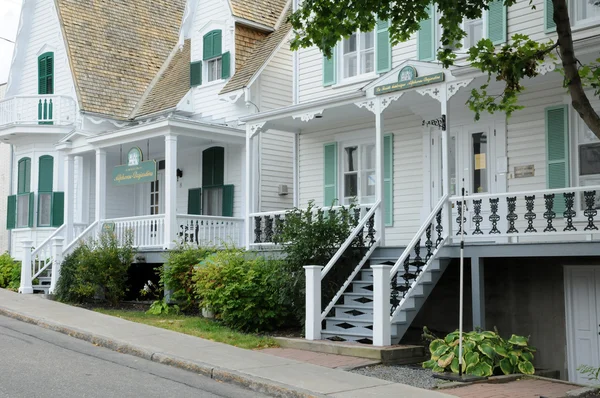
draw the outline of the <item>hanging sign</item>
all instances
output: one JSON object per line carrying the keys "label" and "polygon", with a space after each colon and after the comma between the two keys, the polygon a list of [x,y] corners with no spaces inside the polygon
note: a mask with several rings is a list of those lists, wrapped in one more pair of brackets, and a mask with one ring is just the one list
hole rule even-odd
{"label": "hanging sign", "polygon": [[130,149],[127,156],[128,163],[124,165],[115,166],[113,170],[113,185],[127,185],[156,181],[156,162],[153,160],[147,161],[143,161],[142,151],[138,146]]}
{"label": "hanging sign", "polygon": [[[400,71],[399,80],[397,83],[388,84],[375,87],[374,91],[375,95],[379,95],[391,92],[403,90],[426,85],[442,82],[446,79],[443,71],[435,74],[418,77],[416,75],[416,71],[413,67],[414,73],[405,67]],[[403,79],[409,79],[407,80],[401,80]],[[410,78],[411,76],[415,77]]]}

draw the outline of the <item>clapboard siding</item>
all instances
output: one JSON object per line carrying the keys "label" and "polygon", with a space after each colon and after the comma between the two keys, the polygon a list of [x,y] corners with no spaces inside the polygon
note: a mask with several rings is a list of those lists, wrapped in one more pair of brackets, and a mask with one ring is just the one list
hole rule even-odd
{"label": "clapboard siding", "polygon": [[[273,211],[291,208],[293,205],[293,146],[294,138],[293,134],[274,131],[269,131],[260,134],[260,145],[261,149],[260,158],[260,169],[261,167],[260,179],[261,211]],[[279,184],[287,185],[288,189],[288,196],[282,196],[278,194]]]}
{"label": "clapboard siding", "polygon": [[[386,228],[386,245],[395,245],[406,244],[414,235],[421,223],[421,211],[423,204],[423,144],[421,118],[414,115],[395,118],[385,118],[386,132],[394,134],[394,171],[393,176],[394,188],[394,226]],[[323,145],[335,141],[338,134],[369,131],[362,136],[371,136],[375,142],[375,132],[372,124],[366,123],[362,125],[344,126],[335,129],[300,135],[300,163],[299,167],[300,181],[300,206],[305,208],[310,200],[314,200],[316,205],[323,206]]]}
{"label": "clapboard siding", "polygon": [[38,56],[45,52],[50,51],[54,52],[54,93],[75,98],[76,94],[67,56],[63,37],[54,1],[25,1],[26,21],[19,32],[19,38],[16,45],[14,62],[11,68],[11,79],[6,96],[38,94]]}
{"label": "clapboard siding", "polygon": [[289,48],[289,42],[286,40],[270,61],[261,74],[258,86],[260,93],[260,110],[264,112],[270,110],[290,105],[292,104],[293,73],[292,60],[292,53]]}
{"label": "clapboard siding", "polygon": [[11,153],[9,145],[0,143],[0,253],[4,253],[8,248],[9,233],[6,229],[7,203],[7,197],[10,193],[10,164],[11,160],[10,153]]}

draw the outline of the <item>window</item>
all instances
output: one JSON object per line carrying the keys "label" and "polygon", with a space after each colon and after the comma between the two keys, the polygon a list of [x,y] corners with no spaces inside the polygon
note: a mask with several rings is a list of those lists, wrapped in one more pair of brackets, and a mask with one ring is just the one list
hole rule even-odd
{"label": "window", "polygon": [[[230,53],[222,51],[222,30],[213,30],[204,35],[203,40],[203,62],[205,70],[206,82],[211,82],[229,78],[230,76]],[[198,71],[194,73],[202,75],[202,71]],[[201,85],[201,77],[195,81],[198,81]]]}
{"label": "window", "polygon": [[575,0],[570,2],[571,4],[571,13],[574,26],[585,21],[600,20],[600,6],[596,4],[598,0]]}
{"label": "window", "polygon": [[39,158],[38,189],[38,215],[37,226],[47,227],[51,226],[52,222],[51,215],[52,217],[53,177],[53,157],[46,155]]}
{"label": "window", "polygon": [[468,19],[464,22],[464,26],[463,28],[467,34],[463,41],[463,47],[465,50],[470,48],[476,45],[480,40],[484,38],[483,21],[482,17],[477,19]]}
{"label": "window", "polygon": [[43,54],[38,57],[38,94],[45,95],[54,93],[53,88],[53,84],[54,80],[53,75],[54,70],[53,69],[54,62],[53,61],[53,52],[48,52]]}
{"label": "window", "polygon": [[344,79],[351,78],[356,76],[374,72],[375,68],[375,37],[374,32],[358,32],[342,40],[341,50],[342,52],[341,61],[342,75]]}
{"label": "window", "polygon": [[223,58],[219,57],[207,61],[207,82],[209,82],[221,79],[222,69],[222,59]]}
{"label": "window", "polygon": [[355,145],[347,145],[343,146],[342,160],[343,162],[342,170],[343,176],[343,203],[347,205],[357,200],[361,203],[373,203],[375,200],[375,145],[370,143],[364,143]]}
{"label": "window", "polygon": [[[593,186],[600,185],[600,140],[591,131],[583,121],[577,118],[576,122],[578,126],[578,132],[576,137],[577,141],[576,149],[577,151],[578,161],[576,166],[577,172],[576,178],[579,186]],[[595,208],[600,210],[600,192],[597,192],[595,199]],[[580,198],[581,202],[580,209],[586,208],[582,193]]]}

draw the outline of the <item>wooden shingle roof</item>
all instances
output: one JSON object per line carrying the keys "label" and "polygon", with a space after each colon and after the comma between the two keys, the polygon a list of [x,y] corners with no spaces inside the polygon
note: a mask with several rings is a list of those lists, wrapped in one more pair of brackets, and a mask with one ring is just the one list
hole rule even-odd
{"label": "wooden shingle roof", "polygon": [[185,4],[185,0],[55,0],[65,39],[81,110],[121,119],[128,119],[169,56],[177,43]]}
{"label": "wooden shingle roof", "polygon": [[246,87],[252,79],[261,69],[264,64],[269,60],[271,56],[277,49],[282,42],[287,36],[291,29],[290,23],[285,23],[277,30],[261,41],[257,42],[252,53],[247,59],[246,63],[239,69],[223,88],[219,94],[223,94],[238,90]]}
{"label": "wooden shingle roof", "polygon": [[287,4],[288,0],[230,0],[232,11],[234,16],[274,28],[275,27]]}

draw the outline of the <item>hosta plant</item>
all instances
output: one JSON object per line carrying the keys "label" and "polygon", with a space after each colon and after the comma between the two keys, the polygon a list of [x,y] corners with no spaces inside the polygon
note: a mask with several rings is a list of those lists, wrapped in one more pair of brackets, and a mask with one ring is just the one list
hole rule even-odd
{"label": "hosta plant", "polygon": [[[497,374],[512,374],[516,373],[533,374],[535,370],[533,364],[533,354],[536,350],[528,345],[528,337],[513,335],[507,340],[503,339],[496,331],[474,331],[463,334],[463,353],[462,370],[464,374],[485,377]],[[432,340],[429,347],[431,359],[423,363],[423,367],[438,372],[450,371],[454,373],[459,373],[459,332],[455,331],[447,335],[444,339],[436,338],[424,327],[424,337]]]}

